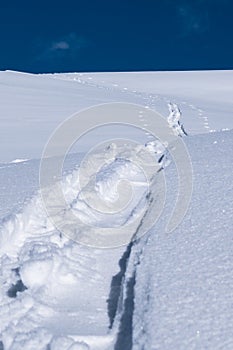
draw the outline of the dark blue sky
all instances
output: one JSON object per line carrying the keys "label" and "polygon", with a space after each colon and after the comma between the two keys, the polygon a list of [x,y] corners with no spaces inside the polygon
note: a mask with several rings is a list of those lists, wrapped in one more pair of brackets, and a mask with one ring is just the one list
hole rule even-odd
{"label": "dark blue sky", "polygon": [[233,0],[97,0],[31,1],[17,1],[0,0],[0,70],[8,69],[32,72],[91,71],[173,70],[208,69],[233,69]]}

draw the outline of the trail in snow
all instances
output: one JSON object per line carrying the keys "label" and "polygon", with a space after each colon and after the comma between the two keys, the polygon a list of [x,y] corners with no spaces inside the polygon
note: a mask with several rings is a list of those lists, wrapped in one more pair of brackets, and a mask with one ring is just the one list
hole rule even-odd
{"label": "trail in snow", "polygon": [[[113,83],[112,86],[104,85],[105,81],[101,81],[102,86],[93,81],[93,77],[85,76],[77,72],[78,78],[74,78],[74,74],[69,74],[53,75],[57,79],[61,79],[73,81],[78,81],[89,86],[104,89],[108,91],[112,91],[120,89],[122,93],[126,93],[129,95],[136,96],[139,101],[147,108],[159,110],[158,102],[165,102],[165,109],[168,105],[169,113],[170,113],[167,119],[168,123],[173,130],[174,134],[180,136],[187,134],[181,121],[181,111],[177,104],[169,101],[170,100],[166,97],[158,95],[142,93],[138,91],[129,89],[126,87],[120,88],[118,84]],[[146,120],[142,111],[138,117],[142,124],[142,127],[148,127],[150,122]],[[195,110],[202,114],[203,111],[199,109],[192,105],[189,105],[191,109]],[[145,132],[148,139],[152,138],[154,136],[149,133]],[[163,115],[164,108],[160,111]],[[206,122],[207,117],[203,117]],[[187,104],[184,101],[183,104]],[[85,77],[85,79],[82,78]]]}
{"label": "trail in snow", "polygon": [[[61,349],[61,343],[64,350],[71,346],[82,346],[75,343],[80,341],[90,345],[92,349],[108,349],[114,338],[117,331],[116,326],[110,333],[108,329],[109,321],[112,326],[115,319],[125,273],[124,269],[118,274],[117,262],[124,249],[104,252],[75,244],[67,238],[59,234],[46,214],[39,193],[18,213],[3,222],[0,236],[1,262],[1,280],[3,287],[0,308],[3,316],[0,325],[0,329],[5,350],[12,350],[17,349],[23,344],[24,348],[29,350],[43,348],[48,345],[54,350]],[[131,157],[135,158],[136,153],[140,158],[140,153],[143,149],[152,154],[158,165],[157,170],[164,168],[169,164],[166,155],[166,147],[158,141],[152,139],[152,135],[146,134],[148,140],[145,145],[136,149],[118,148],[113,145],[101,151],[104,165],[98,172],[87,173],[90,179],[82,190],[78,184],[78,170],[67,176],[63,182],[63,190],[72,210],[87,224],[111,227],[115,225],[122,225],[132,220],[131,213],[137,215],[137,210],[142,210],[142,203],[148,201],[146,179],[140,174],[131,161]],[[117,216],[110,216],[110,222],[108,216],[91,211],[85,203],[85,197],[89,199],[93,194],[93,188],[104,201],[110,204],[116,200],[118,194],[116,184],[125,178],[135,186],[135,191],[133,199],[125,212]],[[172,105],[168,121],[173,131],[182,130],[180,126],[180,119],[181,115],[176,105]],[[115,265],[117,279],[116,287],[118,291],[115,296],[110,295],[108,304],[108,316],[106,301],[108,297],[107,293],[114,270]],[[142,111],[137,115],[143,127],[147,127],[149,122]],[[143,104],[149,109],[148,102],[157,99],[153,96],[143,97]],[[94,170],[96,159],[94,154],[89,162]],[[109,259],[116,261],[109,271],[107,265]],[[91,295],[94,288],[96,295]],[[88,292],[83,295],[83,290]],[[125,93],[130,93],[125,89]],[[64,336],[60,337],[61,332]]]}
{"label": "trail in snow", "polygon": [[[142,104],[154,108],[165,116],[167,105],[171,101],[182,107],[183,115],[183,121],[189,134],[194,134],[206,132],[214,132],[217,130],[229,130],[231,127],[223,127],[222,124],[228,125],[232,119],[229,115],[232,91],[231,76],[232,72],[218,72],[217,76],[224,73],[225,79],[229,84],[225,94],[222,92],[220,87],[222,83],[218,84],[218,78],[214,79],[214,75],[209,72],[181,72],[183,73],[174,72],[169,79],[169,73],[150,73],[155,77],[152,79],[153,83],[149,85],[143,76],[142,72],[136,73],[125,73],[119,74],[111,73],[105,74],[105,79],[100,79],[104,76],[100,73],[87,73],[55,74],[53,78],[71,81],[78,80],[82,81],[82,84],[103,89],[113,92],[118,91],[127,95],[127,97],[134,96],[139,100],[141,100]],[[205,75],[211,75],[206,79],[209,79],[208,88],[199,88],[206,84],[202,80]],[[180,80],[181,75],[188,75],[184,81]],[[174,83],[179,81],[178,90]],[[213,90],[212,95],[205,92]],[[187,88],[186,84],[191,85]],[[200,81],[196,78],[199,77]],[[224,120],[224,123],[220,122]]]}
{"label": "trail in snow", "polygon": [[[15,350],[23,346],[27,350],[38,349],[44,349],[47,345],[53,350],[60,350],[61,344],[64,350],[84,347],[94,349],[108,349],[114,338],[114,332],[109,333],[108,328],[109,323],[106,304],[107,294],[114,269],[108,269],[108,260],[116,261],[115,265],[116,273],[118,268],[117,263],[123,249],[103,251],[82,246],[59,234],[47,216],[39,194],[24,207],[22,212],[18,213],[3,223],[0,236],[1,262],[1,284],[3,288],[0,298],[0,309],[1,315],[0,328],[1,338],[5,350]],[[140,154],[141,148],[135,149],[120,148],[112,145],[102,150],[103,165],[97,174],[93,174],[95,178],[95,190],[105,202],[115,202],[117,194],[115,184],[122,179],[128,178],[131,183],[135,185],[136,191],[130,205],[125,213],[120,215],[118,224],[122,225],[130,219],[131,212],[137,208],[142,198],[146,201],[146,181],[131,162],[131,155]],[[93,193],[93,176],[89,173],[89,181],[84,189],[80,189],[78,183],[78,169],[63,179],[63,188],[71,209],[77,211],[79,216],[93,224],[101,225],[106,224],[107,216],[100,214],[92,216],[91,212],[86,216],[87,207],[83,206],[83,191]],[[158,165],[157,170],[166,165],[165,147],[155,140],[147,143],[143,148],[153,156]],[[95,154],[90,161],[92,165],[95,160]],[[113,226],[112,220],[107,225]],[[111,158],[108,152],[112,152]]]}

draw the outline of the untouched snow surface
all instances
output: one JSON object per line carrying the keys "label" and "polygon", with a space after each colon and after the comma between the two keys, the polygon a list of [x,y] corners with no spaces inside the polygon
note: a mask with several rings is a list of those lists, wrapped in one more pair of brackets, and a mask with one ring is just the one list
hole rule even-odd
{"label": "untouched snow surface", "polygon": [[[1,123],[0,182],[1,194],[0,225],[0,350],[72,350],[99,349],[103,350],[208,349],[233,349],[233,295],[232,258],[233,164],[232,160],[233,138],[232,119],[233,73],[215,72],[126,73],[33,75],[11,72],[0,72],[0,119]],[[62,184],[69,205],[84,221],[102,227],[123,226],[133,218],[132,213],[139,213],[146,206],[146,214],[136,231],[140,235],[160,200],[159,176],[165,175],[167,190],[164,211],[156,223],[143,237],[135,239],[126,246],[108,249],[98,249],[76,243],[59,233],[48,217],[42,202],[38,185],[39,160],[26,160],[39,157],[46,140],[57,125],[72,113],[94,104],[113,101],[135,103],[162,112],[174,134],[182,136],[190,155],[193,168],[193,194],[189,209],[182,223],[171,233],[167,234],[165,228],[174,206],[178,190],[176,167],[172,158],[161,143],[153,140],[150,134],[129,130],[117,129],[118,135],[132,137],[141,143],[141,148],[127,148],[110,143],[109,147],[100,149],[92,158],[93,172],[88,174],[87,186],[83,189],[78,187],[78,167],[84,154],[78,153],[70,154],[65,162]],[[130,205],[121,215],[110,216],[90,211],[83,198],[92,196],[94,190],[109,207],[117,200],[118,190],[116,183],[127,178],[135,187]],[[131,161],[142,150],[149,151],[157,164],[151,182],[151,191],[148,195],[146,180]],[[113,129],[105,129],[102,134],[98,131],[84,141],[81,151],[115,134]],[[102,160],[104,165],[95,172],[95,162],[97,158]],[[138,115],[142,128],[149,122]],[[93,175],[96,183],[93,188]]]}
{"label": "untouched snow surface", "polygon": [[233,148],[233,131],[212,134],[207,137],[203,135],[188,138],[186,142],[192,158],[194,177],[193,197],[188,213],[180,226],[170,236],[165,233],[166,220],[173,206],[175,195],[175,187],[173,182],[175,169],[171,166],[166,169],[168,184],[169,199],[162,218],[146,237],[133,246],[128,278],[135,277],[134,297],[133,332],[132,349],[231,349],[233,345],[232,329],[233,325],[232,316],[233,283],[232,274],[233,263],[232,254],[233,183],[232,179],[233,169],[232,154],[228,151]]}

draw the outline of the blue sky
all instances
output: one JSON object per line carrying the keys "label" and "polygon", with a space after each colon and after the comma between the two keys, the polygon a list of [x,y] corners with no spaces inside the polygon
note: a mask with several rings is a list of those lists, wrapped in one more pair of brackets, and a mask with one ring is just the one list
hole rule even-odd
{"label": "blue sky", "polygon": [[233,69],[233,0],[100,0],[32,1],[0,1],[0,70],[8,69],[32,72],[92,71],[124,71],[147,70],[185,70],[208,69]]}

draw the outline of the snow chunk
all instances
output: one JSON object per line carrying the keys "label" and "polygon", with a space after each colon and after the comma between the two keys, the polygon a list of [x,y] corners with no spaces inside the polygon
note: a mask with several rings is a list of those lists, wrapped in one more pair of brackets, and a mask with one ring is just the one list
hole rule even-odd
{"label": "snow chunk", "polygon": [[22,280],[23,284],[29,288],[37,288],[47,284],[47,281],[49,277],[52,270],[53,265],[53,261],[50,259],[46,259],[48,260],[43,260],[29,261],[25,262],[21,268],[20,273]]}

